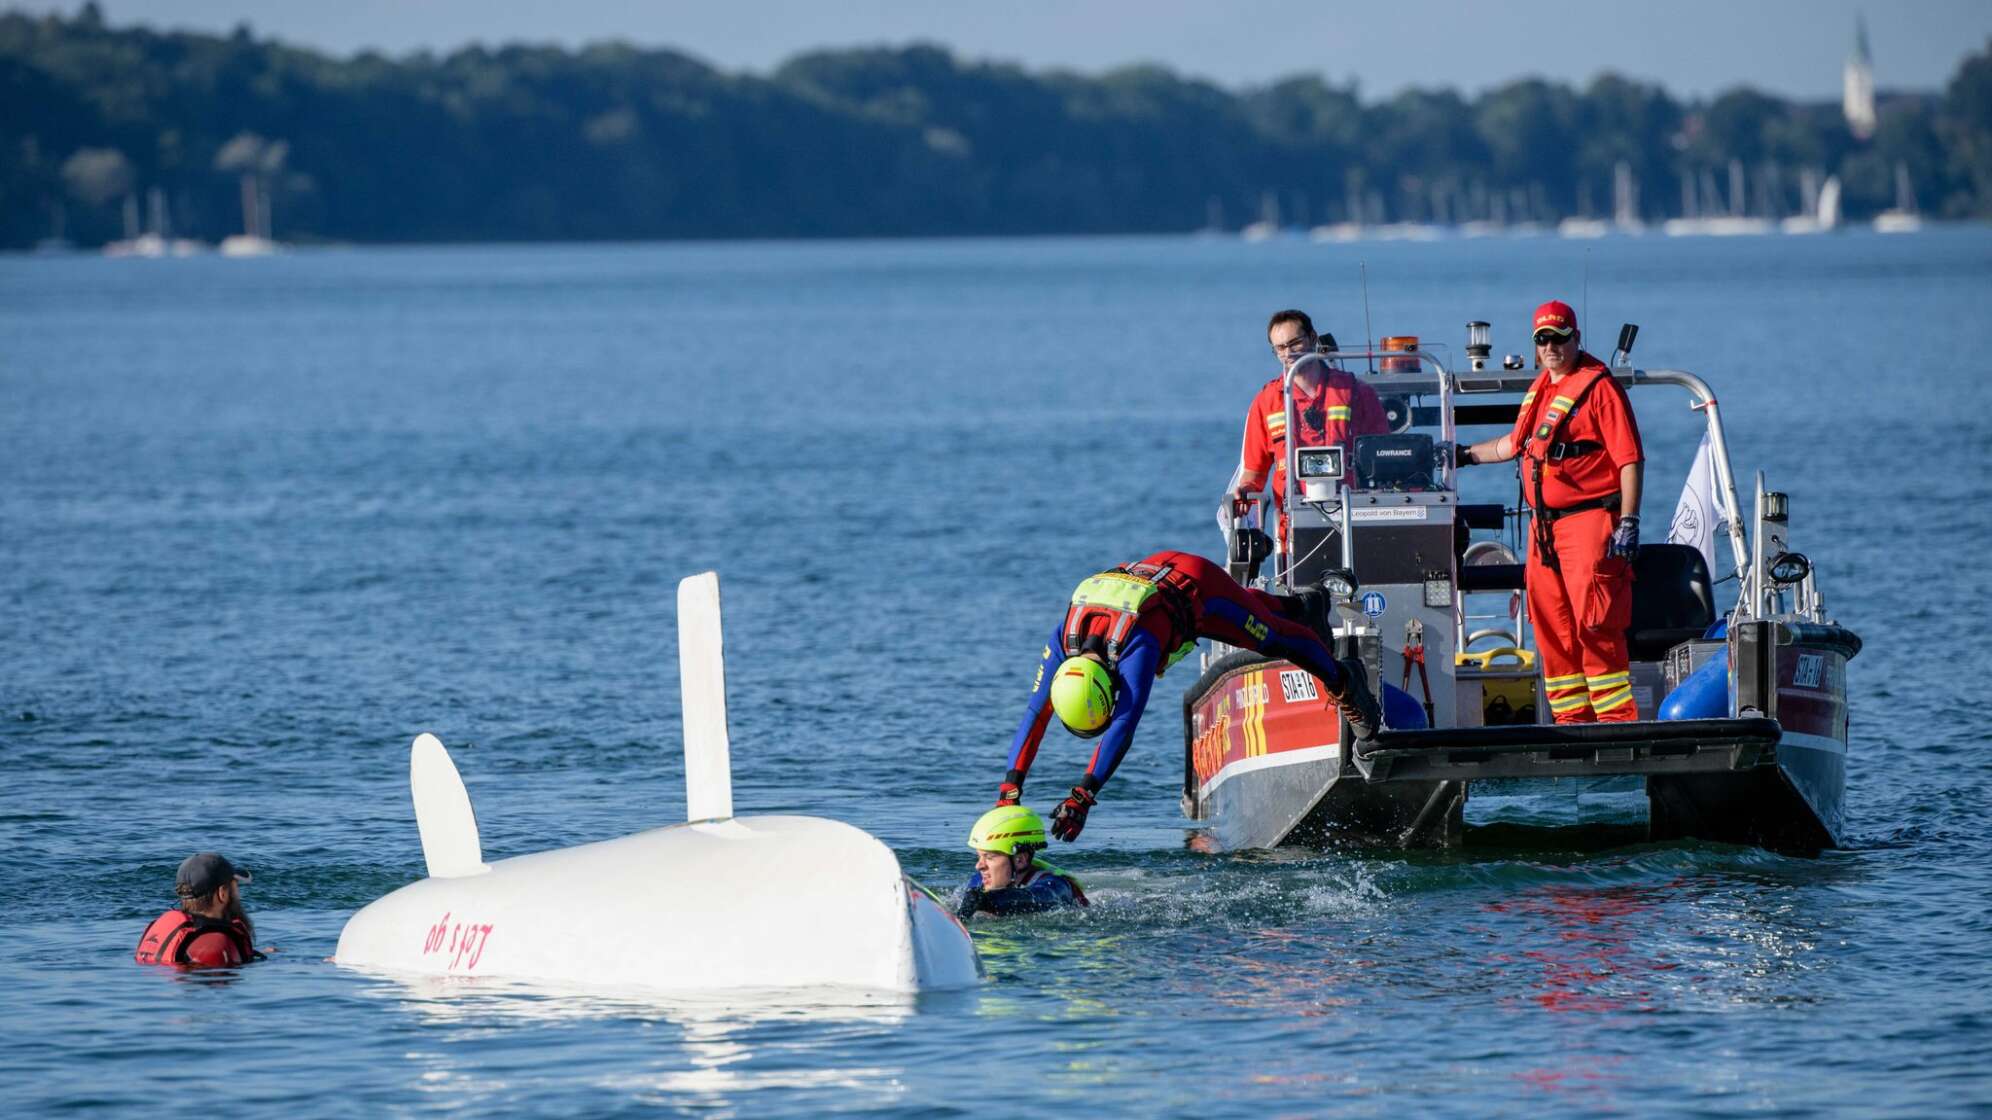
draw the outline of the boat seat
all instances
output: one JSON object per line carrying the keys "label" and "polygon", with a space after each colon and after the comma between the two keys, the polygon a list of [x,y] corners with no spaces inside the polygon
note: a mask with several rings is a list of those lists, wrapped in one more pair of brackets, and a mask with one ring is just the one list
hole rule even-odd
{"label": "boat seat", "polygon": [[1680,642],[1699,638],[1716,619],[1712,581],[1704,558],[1699,549],[1689,545],[1667,543],[1642,545],[1636,561],[1631,623],[1626,632],[1631,660],[1656,661],[1665,657],[1668,650]]}
{"label": "boat seat", "polygon": [[1523,589],[1525,582],[1525,564],[1478,564],[1462,566],[1459,570],[1459,588],[1463,593]]}

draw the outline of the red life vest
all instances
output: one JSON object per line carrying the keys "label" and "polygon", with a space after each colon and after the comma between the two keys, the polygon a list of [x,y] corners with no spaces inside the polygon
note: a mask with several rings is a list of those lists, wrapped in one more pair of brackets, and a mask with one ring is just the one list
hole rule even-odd
{"label": "red life vest", "polygon": [[1559,439],[1571,416],[1598,385],[1612,376],[1609,369],[1593,359],[1559,385],[1551,385],[1545,372],[1527,394],[1522,407],[1529,417],[1530,431],[1519,452],[1527,498],[1535,513],[1533,524],[1536,551],[1545,567],[1560,571],[1551,527],[1561,515],[1599,508],[1616,510],[1620,501],[1617,491],[1559,508],[1549,507],[1544,497],[1543,477],[1550,464],[1605,451],[1605,444],[1586,441],[1564,442]]}
{"label": "red life vest", "polygon": [[135,961],[144,964],[165,964],[193,968],[189,953],[193,942],[205,933],[223,934],[233,945],[242,963],[265,959],[251,944],[248,926],[239,918],[223,920],[194,915],[177,908],[165,912],[147,927],[135,951]]}

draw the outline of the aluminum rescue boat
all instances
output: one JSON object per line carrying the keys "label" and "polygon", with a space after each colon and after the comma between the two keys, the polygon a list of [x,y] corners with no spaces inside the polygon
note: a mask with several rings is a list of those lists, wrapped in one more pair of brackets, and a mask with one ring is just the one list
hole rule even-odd
{"label": "aluminum rescue boat", "polygon": [[[1205,652],[1202,674],[1185,696],[1183,811],[1207,830],[1201,846],[1224,851],[1282,846],[1449,847],[1463,842],[1465,806],[1476,782],[1643,777],[1650,839],[1700,838],[1808,855],[1841,845],[1848,730],[1846,666],[1862,647],[1857,635],[1826,617],[1810,561],[1788,547],[1789,500],[1756,477],[1750,516],[1741,516],[1717,399],[1703,379],[1685,370],[1632,368],[1629,358],[1637,327],[1625,327],[1609,366],[1638,409],[1682,391],[1705,420],[1705,517],[1725,538],[1738,590],[1734,606],[1721,612],[1704,549],[1690,544],[1646,543],[1636,561],[1629,662],[1638,721],[1557,726],[1549,718],[1527,613],[1521,547],[1530,530],[1524,505],[1462,503],[1452,454],[1461,429],[1478,429],[1475,439],[1513,425],[1533,376],[1513,357],[1493,363],[1485,323],[1470,323],[1465,368],[1456,372],[1411,340],[1386,340],[1385,348],[1306,357],[1355,371],[1380,394],[1393,432],[1356,438],[1353,452],[1287,441],[1290,529],[1261,574],[1250,554],[1248,528],[1258,512],[1240,505],[1224,511],[1233,577],[1281,593],[1318,585],[1334,595],[1333,641],[1338,655],[1359,657],[1384,701],[1385,730],[1357,742],[1311,676],[1290,663],[1222,645]],[[1298,433],[1291,370],[1286,377],[1287,432]]]}

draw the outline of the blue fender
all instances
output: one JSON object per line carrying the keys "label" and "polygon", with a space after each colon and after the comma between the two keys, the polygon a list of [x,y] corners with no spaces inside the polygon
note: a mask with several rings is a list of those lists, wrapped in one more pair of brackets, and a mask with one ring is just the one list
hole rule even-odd
{"label": "blue fender", "polygon": [[1729,716],[1728,671],[1728,649],[1726,645],[1672,690],[1660,704],[1658,715],[1659,720],[1675,720],[1705,718],[1723,718]]}
{"label": "blue fender", "polygon": [[1422,702],[1401,689],[1384,682],[1381,703],[1385,727],[1394,730],[1422,729],[1429,725]]}

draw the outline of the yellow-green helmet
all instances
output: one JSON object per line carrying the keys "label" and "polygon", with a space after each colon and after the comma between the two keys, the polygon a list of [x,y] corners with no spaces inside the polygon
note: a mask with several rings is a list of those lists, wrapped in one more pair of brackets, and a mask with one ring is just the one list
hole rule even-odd
{"label": "yellow-green helmet", "polygon": [[1115,695],[1112,675],[1102,664],[1090,658],[1078,656],[1066,658],[1058,667],[1050,691],[1050,700],[1054,711],[1065,726],[1075,734],[1089,737],[1100,732],[1110,721],[1114,709]]}
{"label": "yellow-green helmet", "polygon": [[1047,843],[1044,822],[1034,810],[1021,805],[1003,805],[986,811],[972,826],[967,845],[973,850],[1012,854],[1020,843],[1041,847]]}

